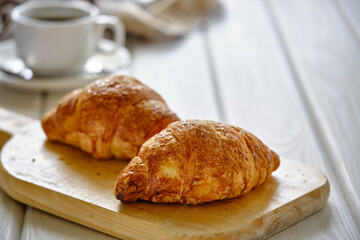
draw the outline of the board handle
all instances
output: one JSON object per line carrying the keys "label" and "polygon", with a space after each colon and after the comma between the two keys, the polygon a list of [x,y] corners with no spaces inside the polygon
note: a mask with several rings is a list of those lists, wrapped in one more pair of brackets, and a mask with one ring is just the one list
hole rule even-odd
{"label": "board handle", "polygon": [[30,132],[34,129],[34,125],[39,123],[40,122],[36,120],[14,112],[7,110],[3,108],[0,108],[0,150],[4,144],[14,135],[19,134],[26,134]]}

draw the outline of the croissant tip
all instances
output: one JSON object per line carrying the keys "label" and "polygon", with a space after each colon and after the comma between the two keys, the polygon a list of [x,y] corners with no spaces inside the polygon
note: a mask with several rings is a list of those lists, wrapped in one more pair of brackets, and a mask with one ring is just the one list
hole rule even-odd
{"label": "croissant tip", "polygon": [[273,171],[277,170],[280,164],[280,159],[279,155],[274,152],[273,154],[273,158],[274,164]]}
{"label": "croissant tip", "polygon": [[115,197],[122,202],[134,202],[138,200],[140,195],[141,195],[141,192],[133,192],[126,190],[122,190],[124,191],[119,191],[115,193]]}
{"label": "croissant tip", "polygon": [[117,192],[116,194],[116,198],[121,201],[125,198],[124,197],[122,193],[121,192]]}

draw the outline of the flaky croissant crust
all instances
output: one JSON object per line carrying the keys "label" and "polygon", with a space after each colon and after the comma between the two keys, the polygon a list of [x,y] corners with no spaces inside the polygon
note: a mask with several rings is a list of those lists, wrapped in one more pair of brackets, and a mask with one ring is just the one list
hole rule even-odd
{"label": "flaky croissant crust", "polygon": [[233,198],[249,192],[252,188],[262,183],[268,179],[273,171],[277,169],[280,163],[279,156],[252,134],[240,128],[213,121],[189,120],[171,123],[168,127],[145,142],[138,154],[120,174],[115,185],[115,195],[119,200],[131,202],[140,199],[155,202],[197,204],[217,200]]}
{"label": "flaky croissant crust", "polygon": [[48,138],[49,139],[69,144],[80,148],[98,158],[104,159],[111,158],[124,158],[130,159],[135,156],[143,143],[149,138],[163,129],[170,123],[180,119],[170,110],[161,96],[152,89],[138,81],[134,78],[126,76],[116,76],[98,80],[82,89],[73,91],[60,100],[58,107],[45,115],[42,120],[42,126]]}

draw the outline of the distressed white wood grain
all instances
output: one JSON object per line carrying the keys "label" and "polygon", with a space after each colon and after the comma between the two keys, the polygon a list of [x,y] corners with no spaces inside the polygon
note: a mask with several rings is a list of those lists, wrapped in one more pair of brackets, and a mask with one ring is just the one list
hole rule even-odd
{"label": "distressed white wood grain", "polygon": [[360,178],[358,171],[360,164],[358,157],[360,153],[360,96],[359,92],[360,86],[360,46],[334,2],[329,0],[311,1],[312,0],[294,1],[272,0],[269,8],[274,15],[276,23],[281,31],[280,37],[289,53],[289,58],[292,64],[296,69],[297,80],[300,91],[307,102],[309,112],[312,116],[315,129],[323,147],[326,151],[327,163],[333,167],[336,177],[339,181],[342,191],[358,228],[360,227],[360,188],[359,184]]}
{"label": "distressed white wood grain", "polygon": [[[224,104],[226,117],[228,122],[252,131],[271,147],[282,155],[306,162],[323,170],[330,179],[332,191],[328,205],[323,210],[275,236],[274,239],[320,239],[339,238],[352,239],[360,237],[359,232],[343,197],[341,189],[333,169],[327,162],[326,156],[313,132],[312,124],[295,83],[293,73],[284,54],[281,44],[271,23],[271,19],[263,1],[243,0],[241,1],[225,1],[225,15],[223,20],[209,28],[205,41],[209,47],[215,67],[214,71],[220,87],[220,93]],[[307,15],[300,15],[299,20]],[[293,15],[299,14],[295,11]]]}
{"label": "distressed white wood grain", "polygon": [[334,0],[338,5],[339,9],[342,13],[344,18],[348,22],[349,26],[360,43],[360,1],[356,0]]}
{"label": "distressed white wood grain", "polygon": [[165,99],[168,104],[178,115],[182,119],[210,119],[219,120],[213,89],[208,61],[200,32],[195,30],[189,35],[173,41],[152,43],[138,43],[130,48],[134,58],[131,70],[131,73],[141,81],[153,88]]}
{"label": "distressed white wood grain", "polygon": [[1,215],[0,222],[0,239],[19,239],[21,232],[24,214],[25,206],[22,204],[16,201],[11,198],[0,189],[0,217]]}
{"label": "distressed white wood grain", "polygon": [[68,239],[81,240],[83,239],[90,240],[104,239],[103,240],[117,239],[110,236],[100,232],[93,230],[72,222],[63,219],[39,210],[31,207],[27,207],[24,227],[23,227],[20,240],[33,239],[51,239],[64,240]]}
{"label": "distressed white wood grain", "polygon": [[34,118],[38,118],[39,114],[41,99],[41,94],[32,92],[21,91],[0,85],[0,107],[22,114],[26,116]]}

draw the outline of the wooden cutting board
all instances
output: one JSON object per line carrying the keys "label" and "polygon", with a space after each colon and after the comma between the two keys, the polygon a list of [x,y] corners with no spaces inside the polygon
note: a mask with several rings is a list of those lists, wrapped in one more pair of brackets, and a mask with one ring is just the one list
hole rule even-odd
{"label": "wooden cutting board", "polygon": [[176,204],[157,204],[144,202],[128,203],[122,203],[115,199],[113,191],[115,180],[122,169],[127,165],[126,161],[113,160],[107,161],[100,161],[72,147],[47,141],[38,121],[26,118],[16,114],[0,109],[0,146],[3,146],[1,153],[0,178],[1,186],[6,193],[16,200],[72,221],[123,239],[227,239],[250,238],[260,239],[269,237],[321,209],[325,204],[329,196],[329,183],[325,175],[320,171],[310,166],[281,157],[280,167],[269,180],[246,195],[234,199],[214,202],[195,206]]}

